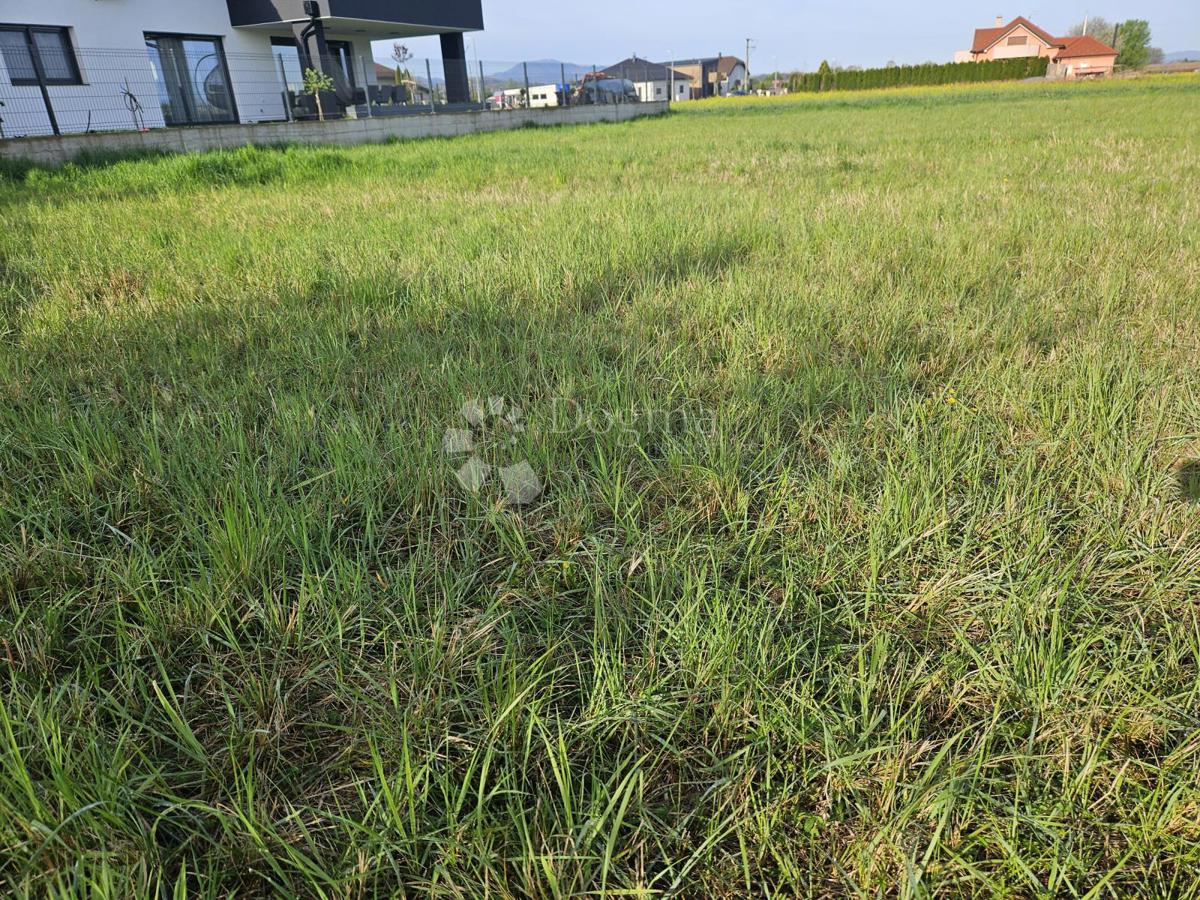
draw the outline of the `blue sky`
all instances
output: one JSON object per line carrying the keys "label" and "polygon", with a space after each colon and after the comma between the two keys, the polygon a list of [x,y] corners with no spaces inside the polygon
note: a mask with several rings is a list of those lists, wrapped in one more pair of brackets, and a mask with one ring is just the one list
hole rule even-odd
{"label": "blue sky", "polygon": [[[555,0],[483,0],[486,30],[474,36],[475,48],[469,54],[489,61],[555,58],[584,65],[606,65],[631,54],[659,60],[724,53],[743,55],[746,36],[757,40],[750,67],[759,73],[773,69],[815,68],[825,57],[839,65],[879,66],[893,59],[901,64],[952,60],[954,51],[968,47],[974,28],[990,26],[997,15],[1027,17],[1053,33],[1063,32],[1087,13],[1109,19],[1144,18],[1150,22],[1155,44],[1167,51],[1200,50],[1200,0],[1025,0],[1025,7],[1008,6],[1003,0],[932,0],[920,3],[890,0],[856,0],[817,4],[783,0],[736,2],[729,0],[604,0],[594,4]],[[407,42],[416,55],[441,57],[436,40],[422,39]],[[377,45],[377,56],[386,57],[385,46]]]}

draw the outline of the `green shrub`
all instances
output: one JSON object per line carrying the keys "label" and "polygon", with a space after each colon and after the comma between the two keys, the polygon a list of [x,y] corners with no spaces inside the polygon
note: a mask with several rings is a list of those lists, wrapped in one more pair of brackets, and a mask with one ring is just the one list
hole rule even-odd
{"label": "green shrub", "polygon": [[866,90],[879,88],[1012,80],[1045,76],[1048,60],[1044,57],[1022,57],[1018,58],[976,62],[941,64],[927,63],[915,66],[898,66],[861,70],[830,70],[826,63],[817,73],[794,73],[787,79],[791,92],[818,92],[834,90]]}

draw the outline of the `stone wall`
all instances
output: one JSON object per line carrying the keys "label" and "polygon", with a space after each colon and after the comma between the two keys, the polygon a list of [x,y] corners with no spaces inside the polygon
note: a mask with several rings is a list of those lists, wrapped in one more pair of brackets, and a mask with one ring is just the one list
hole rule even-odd
{"label": "stone wall", "polygon": [[345,145],[431,137],[446,137],[526,127],[624,121],[667,112],[667,102],[639,103],[499,111],[476,111],[366,118],[320,122],[271,123],[152,129],[146,132],[113,132],[0,140],[0,159],[23,160],[50,167],[62,166],[83,152],[134,153],[141,151],[190,152],[250,145],[284,144]]}

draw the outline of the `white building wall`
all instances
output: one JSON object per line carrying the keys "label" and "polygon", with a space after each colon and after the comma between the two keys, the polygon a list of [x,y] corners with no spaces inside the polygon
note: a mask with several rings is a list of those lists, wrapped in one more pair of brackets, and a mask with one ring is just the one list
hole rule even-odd
{"label": "white building wall", "polygon": [[638,96],[643,102],[660,101],[668,100],[669,94],[669,85],[667,81],[663,80],[653,81],[633,82]]}
{"label": "white building wall", "polygon": [[719,84],[719,93],[723,96],[727,96],[731,91],[741,89],[746,89],[747,87],[745,83],[746,73],[744,65],[740,63],[733,67],[726,79]]}
{"label": "white building wall", "polygon": [[529,90],[529,108],[552,108],[558,106],[558,86],[554,84],[531,86]]}
{"label": "white building wall", "polygon": [[[240,122],[278,121],[286,118],[282,81],[272,55],[271,35],[291,37],[288,25],[273,29],[232,28],[225,0],[38,0],[34,2],[0,0],[0,24],[59,26],[69,28],[83,84],[47,88],[63,133],[131,128],[134,120],[127,106],[126,90],[140,102],[142,120],[147,128],[164,127],[158,88],[145,44],[144,33],[153,32],[221,38]],[[0,109],[6,136],[50,131],[39,87],[13,86],[0,56],[0,97],[7,105]],[[329,39],[354,40],[356,83],[363,83],[362,59],[367,59],[367,84],[376,83],[369,38],[328,31]]]}

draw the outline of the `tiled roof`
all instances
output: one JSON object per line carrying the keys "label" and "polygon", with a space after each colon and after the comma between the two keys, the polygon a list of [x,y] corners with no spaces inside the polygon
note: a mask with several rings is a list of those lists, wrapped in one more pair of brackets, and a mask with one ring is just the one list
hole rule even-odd
{"label": "tiled roof", "polygon": [[686,80],[687,76],[676,71],[673,76],[670,68],[664,65],[635,57],[631,57],[609,66],[604,67],[603,71],[611,77],[625,79],[636,82],[661,81],[668,81],[672,79]]}
{"label": "tiled roof", "polygon": [[1118,51],[1106,44],[1089,35],[1070,37],[1060,39],[1064,45],[1055,56],[1056,60],[1081,57],[1104,56],[1116,56]]}
{"label": "tiled roof", "polygon": [[1006,25],[999,27],[976,29],[974,40],[971,50],[972,53],[980,53],[984,51],[1002,37],[1018,26],[1023,26],[1037,37],[1050,46],[1061,46],[1063,39],[1056,38],[1024,17],[1018,16]]}
{"label": "tiled roof", "polygon": [[721,56],[718,62],[718,70],[720,74],[728,76],[735,68],[742,64],[741,60],[733,56]]}

